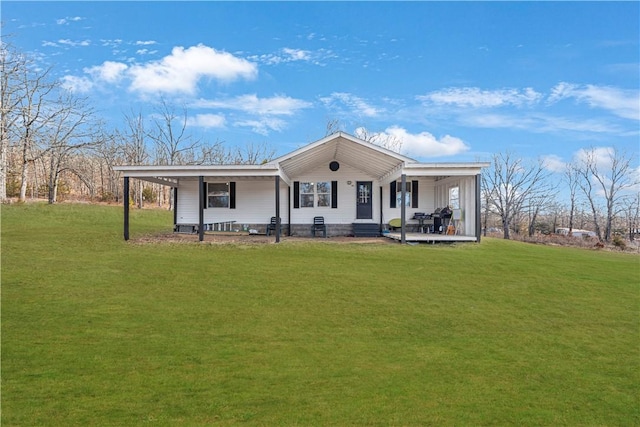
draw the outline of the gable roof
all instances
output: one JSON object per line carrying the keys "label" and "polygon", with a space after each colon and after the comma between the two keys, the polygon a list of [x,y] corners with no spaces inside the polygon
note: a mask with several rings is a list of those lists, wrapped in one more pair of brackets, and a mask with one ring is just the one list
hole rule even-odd
{"label": "gable roof", "polygon": [[307,145],[274,160],[273,164],[278,164],[283,172],[289,177],[296,176],[317,165],[336,161],[347,164],[371,176],[381,180],[392,171],[399,169],[404,164],[417,162],[415,160],[342,132],[337,132],[313,143]]}

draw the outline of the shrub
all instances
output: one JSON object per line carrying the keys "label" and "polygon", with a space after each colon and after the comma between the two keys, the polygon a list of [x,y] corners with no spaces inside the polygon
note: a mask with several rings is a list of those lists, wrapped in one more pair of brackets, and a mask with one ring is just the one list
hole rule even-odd
{"label": "shrub", "polygon": [[625,250],[626,248],[626,243],[625,241],[620,235],[616,234],[615,236],[614,234],[613,240],[612,242],[614,246],[621,250]]}

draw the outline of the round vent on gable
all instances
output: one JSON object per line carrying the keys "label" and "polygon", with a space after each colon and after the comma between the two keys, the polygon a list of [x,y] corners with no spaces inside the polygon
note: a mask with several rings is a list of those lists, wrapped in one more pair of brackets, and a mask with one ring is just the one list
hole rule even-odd
{"label": "round vent on gable", "polygon": [[340,166],[338,162],[336,161],[332,161],[329,166],[330,170],[332,171],[336,171],[338,170]]}

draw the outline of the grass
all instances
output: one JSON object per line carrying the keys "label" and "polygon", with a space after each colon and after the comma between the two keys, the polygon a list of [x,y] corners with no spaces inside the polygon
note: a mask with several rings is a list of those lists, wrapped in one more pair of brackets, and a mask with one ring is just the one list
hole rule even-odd
{"label": "grass", "polygon": [[[261,425],[584,425],[613,426],[640,425],[639,256],[485,239],[480,245],[369,245],[287,241],[274,245],[138,244],[122,241],[122,208],[85,205],[3,205],[2,209],[2,426]],[[132,211],[132,237],[170,229],[171,212]]]}

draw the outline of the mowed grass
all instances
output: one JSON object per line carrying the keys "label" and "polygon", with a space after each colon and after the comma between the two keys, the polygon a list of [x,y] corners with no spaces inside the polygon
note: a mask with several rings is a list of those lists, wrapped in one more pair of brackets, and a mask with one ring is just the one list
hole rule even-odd
{"label": "mowed grass", "polygon": [[[539,246],[486,238],[480,245],[387,245],[284,241],[277,245],[144,244],[122,241],[122,208],[101,206],[33,204],[2,206],[2,426],[262,425],[416,425],[579,425],[616,426],[639,425],[640,297],[640,257],[633,255]],[[171,212],[132,211],[132,237],[171,229]]]}

